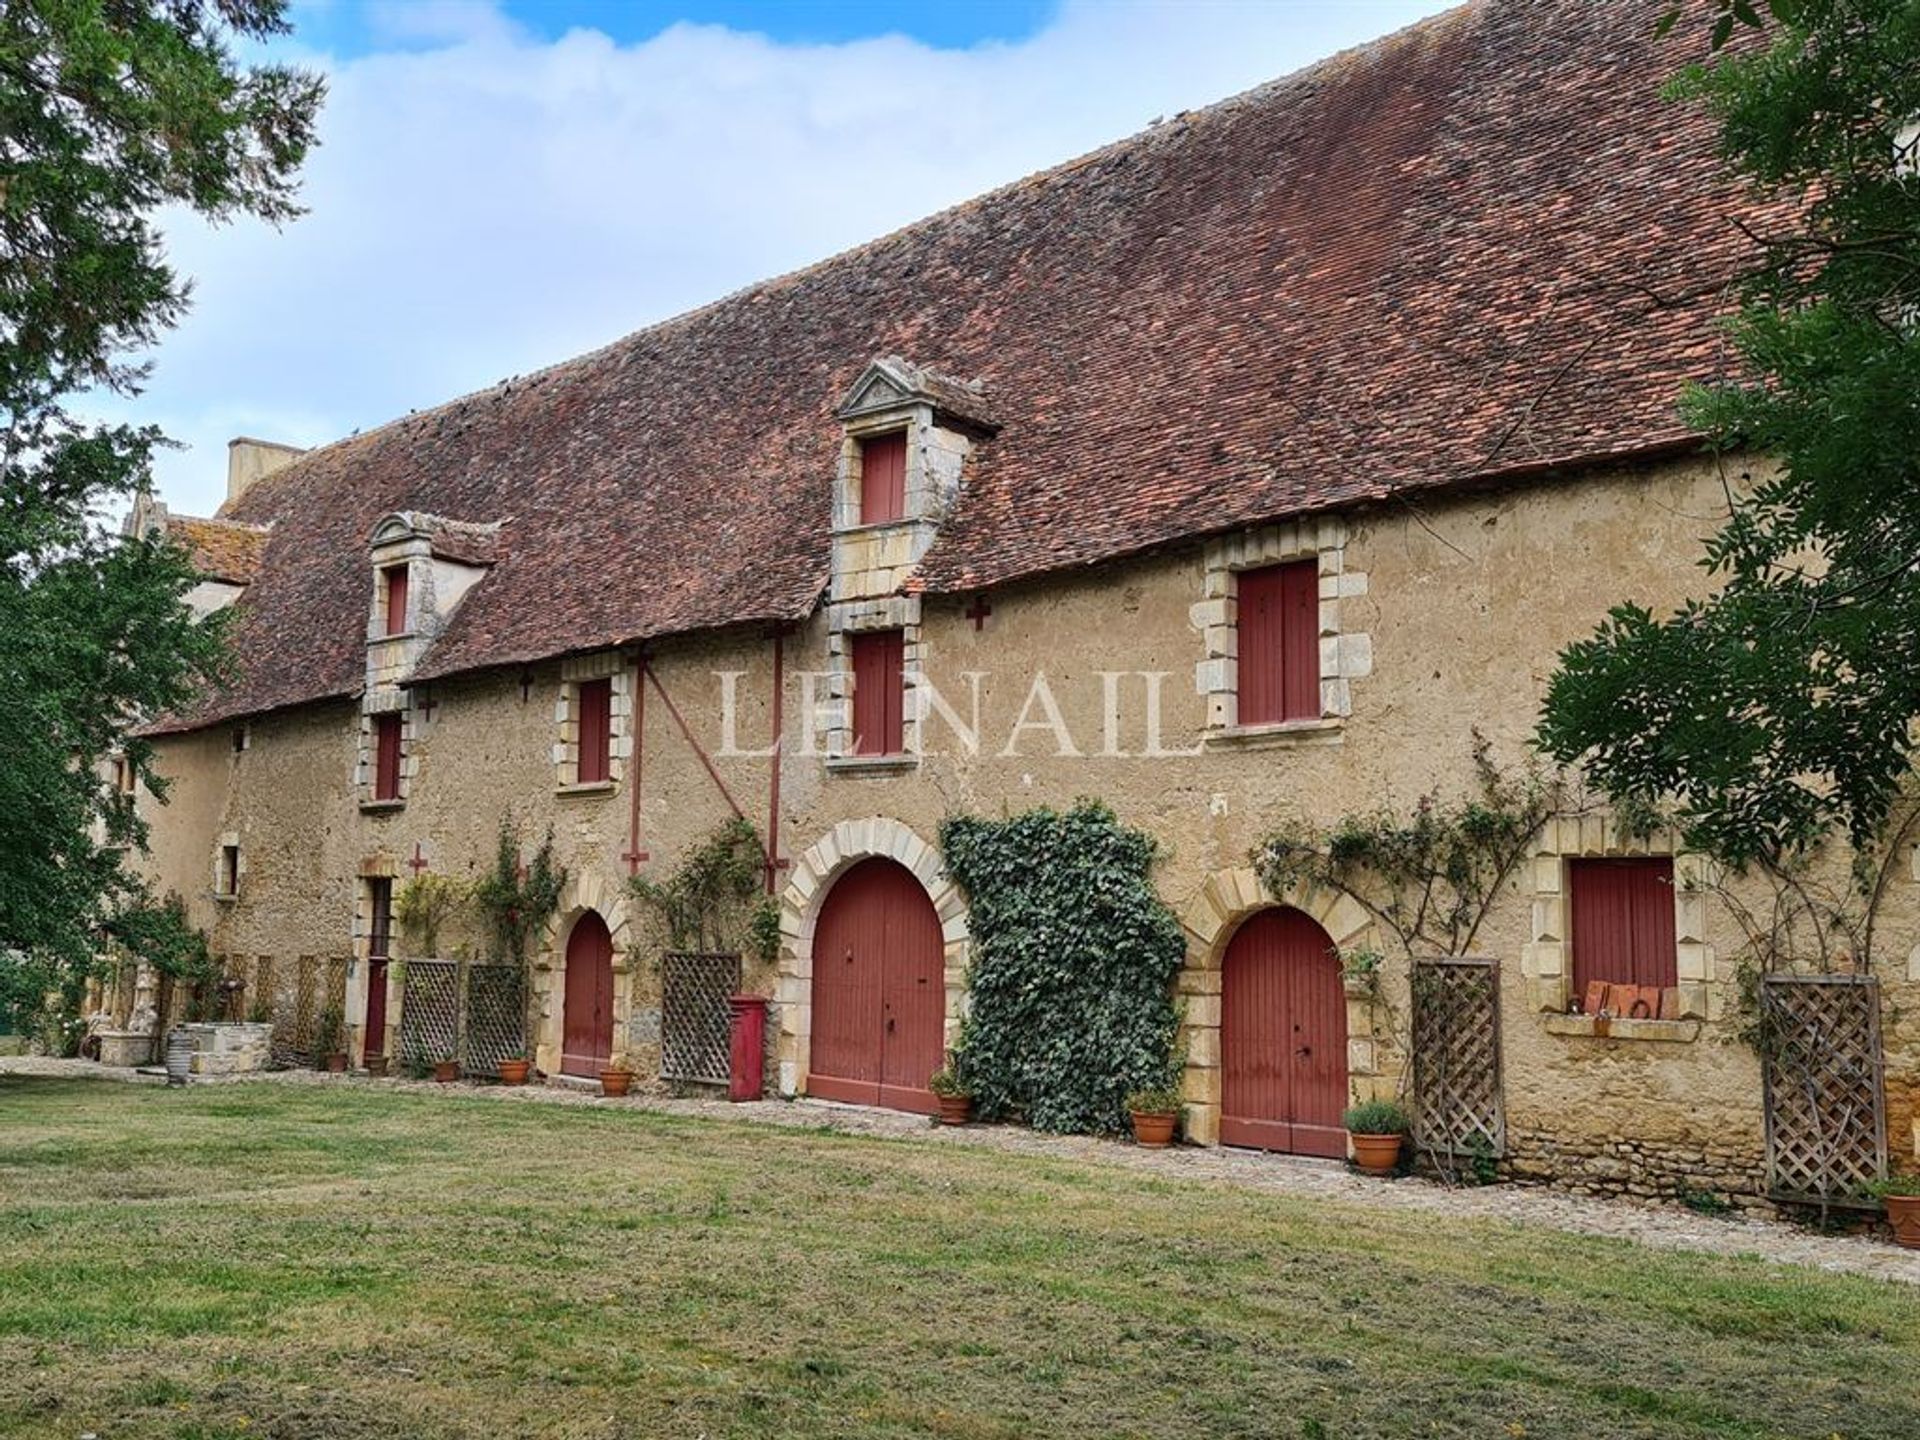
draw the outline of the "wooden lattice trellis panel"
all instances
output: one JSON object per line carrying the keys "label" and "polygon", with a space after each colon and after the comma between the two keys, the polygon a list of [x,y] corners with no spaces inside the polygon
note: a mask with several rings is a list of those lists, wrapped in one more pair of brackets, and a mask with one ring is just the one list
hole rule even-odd
{"label": "wooden lattice trellis panel", "polygon": [[415,1066],[458,1056],[460,991],[458,962],[442,960],[407,960],[405,964],[403,992],[401,998],[400,1049],[402,1065]]}
{"label": "wooden lattice trellis panel", "polygon": [[1506,1146],[1501,1068],[1498,965],[1494,960],[1468,957],[1436,957],[1416,961],[1412,976],[1412,1039],[1415,1105],[1419,1143],[1425,1151],[1454,1155],[1504,1155]]}
{"label": "wooden lattice trellis panel", "polygon": [[275,995],[273,1029],[270,1045],[271,1062],[280,1067],[301,1067],[313,1063],[312,1047],[321,1000],[321,984],[320,959],[311,955],[298,957],[295,967],[295,980],[291,995]]}
{"label": "wooden lattice trellis panel", "polygon": [[1887,1148],[1878,986],[1873,976],[1819,975],[1765,975],[1760,988],[1769,1195],[1778,1200],[1826,1205],[1867,1205],[1866,1186],[1886,1175]]}
{"label": "wooden lattice trellis panel", "polygon": [[722,1083],[729,1079],[731,1010],[727,998],[738,991],[741,983],[741,963],[739,955],[668,952],[662,960],[661,1075],[674,1079]]}
{"label": "wooden lattice trellis panel", "polygon": [[495,1074],[500,1061],[522,1055],[524,1044],[525,995],[521,967],[512,964],[474,963],[466,967],[464,1023],[459,1027],[463,1041],[463,1069],[470,1074]]}

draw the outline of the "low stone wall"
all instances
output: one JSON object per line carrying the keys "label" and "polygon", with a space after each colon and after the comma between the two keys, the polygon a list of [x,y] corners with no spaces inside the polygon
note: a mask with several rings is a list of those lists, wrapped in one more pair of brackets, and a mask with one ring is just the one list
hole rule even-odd
{"label": "low stone wall", "polygon": [[1549,1185],[1572,1193],[1670,1199],[1706,1193],[1719,1195],[1741,1205],[1766,1206],[1764,1163],[1750,1148],[1707,1144],[1698,1146],[1616,1137],[1573,1136],[1517,1129],[1509,1131],[1509,1154],[1502,1171],[1518,1182]]}
{"label": "low stone wall", "polygon": [[269,1023],[191,1023],[183,1027],[193,1043],[194,1049],[189,1073],[199,1076],[220,1076],[250,1073],[267,1069],[269,1064],[272,1027]]}
{"label": "low stone wall", "polygon": [[150,1031],[138,1031],[103,1029],[94,1032],[99,1046],[97,1058],[101,1064],[116,1067],[136,1067],[151,1064],[156,1054],[155,1035]]}

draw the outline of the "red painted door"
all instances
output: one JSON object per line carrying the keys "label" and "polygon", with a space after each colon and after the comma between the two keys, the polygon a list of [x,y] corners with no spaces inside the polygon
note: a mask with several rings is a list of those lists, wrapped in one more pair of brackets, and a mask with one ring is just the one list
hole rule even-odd
{"label": "red painted door", "polygon": [[383,1055],[386,1028],[387,973],[388,961],[382,957],[368,960],[367,991],[362,1034],[363,1060]]}
{"label": "red painted door", "polygon": [[814,937],[809,1094],[825,1098],[931,1114],[938,1107],[925,1085],[942,1064],[945,1008],[944,950],[939,919],[923,887],[910,871],[890,860],[875,858],[858,862],[835,883],[822,906]]}
{"label": "red painted door", "polygon": [[603,919],[590,910],[577,921],[568,941],[565,965],[562,1074],[597,1077],[611,1057],[613,1015],[612,940]]}
{"label": "red painted door", "polygon": [[1345,997],[1335,950],[1325,931],[1306,915],[1289,907],[1261,911],[1242,925],[1231,941],[1223,963],[1221,1056],[1222,1070],[1221,1143],[1344,1159],[1348,1139],[1340,1121],[1347,1101]]}

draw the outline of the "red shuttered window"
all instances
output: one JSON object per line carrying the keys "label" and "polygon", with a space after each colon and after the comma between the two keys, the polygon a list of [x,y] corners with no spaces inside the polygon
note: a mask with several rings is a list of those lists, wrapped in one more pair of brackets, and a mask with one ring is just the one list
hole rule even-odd
{"label": "red shuttered window", "polygon": [[873,524],[899,520],[905,514],[905,480],[907,449],[907,438],[904,431],[863,440],[860,449],[860,478],[861,524]]}
{"label": "red shuttered window", "polygon": [[601,678],[580,683],[578,691],[578,748],[577,781],[582,784],[606,782],[610,777],[611,727],[611,679]]}
{"label": "red shuttered window", "polygon": [[1570,918],[1575,996],[1584,996],[1589,984],[1597,982],[1664,988],[1678,985],[1672,860],[1663,856],[1625,859],[1575,859],[1568,862],[1571,910]]}
{"label": "red shuttered window", "polygon": [[387,568],[383,573],[385,592],[385,634],[389,636],[404,633],[407,628],[408,586],[408,566],[398,565]]}
{"label": "red shuttered window", "polygon": [[1318,561],[1307,559],[1238,573],[1237,579],[1238,667],[1238,719],[1241,726],[1319,719],[1321,715],[1318,616]]}
{"label": "red shuttered window", "polygon": [[402,716],[397,713],[385,713],[373,717],[375,758],[373,798],[378,802],[399,799],[402,750]]}
{"label": "red shuttered window", "polygon": [[853,674],[853,754],[868,756],[904,754],[903,725],[903,677],[904,633],[896,630],[855,634],[850,637]]}

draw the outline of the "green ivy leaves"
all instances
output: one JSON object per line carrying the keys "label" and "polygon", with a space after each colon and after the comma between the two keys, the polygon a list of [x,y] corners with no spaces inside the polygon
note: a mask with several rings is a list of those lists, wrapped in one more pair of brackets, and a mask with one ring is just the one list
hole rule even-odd
{"label": "green ivy leaves", "polygon": [[1157,848],[1150,836],[1121,825],[1108,806],[1083,800],[1064,814],[1044,807],[1001,821],[964,815],[944,821],[939,834],[949,871],[969,894],[973,943],[971,1007],[960,1050],[964,1075],[983,1119],[1017,1112],[1037,1129],[1072,1133],[1121,1131],[1126,1125],[1125,1100],[1130,1092],[1177,1082],[1174,1046],[1179,1019],[1170,989],[1185,954],[1184,932],[1150,881]]}

